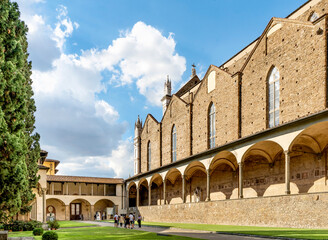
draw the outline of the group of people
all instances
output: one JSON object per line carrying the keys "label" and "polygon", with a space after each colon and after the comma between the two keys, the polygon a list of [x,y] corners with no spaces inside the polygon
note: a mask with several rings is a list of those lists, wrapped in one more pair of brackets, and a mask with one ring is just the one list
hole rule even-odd
{"label": "group of people", "polygon": [[[114,226],[117,227],[123,227],[124,224],[124,228],[128,228],[133,229],[135,225],[136,217],[135,219],[136,214],[135,213],[131,213],[129,214],[125,214],[127,215],[121,214],[122,215],[115,214],[114,217]],[[141,227],[141,222],[142,218],[140,214],[139,213],[137,218],[138,226],[140,229]]]}

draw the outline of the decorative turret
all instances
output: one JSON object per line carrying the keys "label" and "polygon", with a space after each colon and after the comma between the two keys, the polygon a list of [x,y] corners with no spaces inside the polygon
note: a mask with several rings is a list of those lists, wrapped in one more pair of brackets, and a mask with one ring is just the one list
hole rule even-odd
{"label": "decorative turret", "polygon": [[135,129],[134,146],[134,175],[139,174],[141,171],[141,166],[140,162],[141,156],[141,137],[140,139],[142,128],[142,122],[140,119],[139,115],[138,114],[138,118],[135,124]]}
{"label": "decorative turret", "polygon": [[165,112],[167,108],[167,107],[169,104],[172,97],[171,92],[172,88],[171,90],[171,82],[169,78],[169,75],[167,75],[167,79],[164,84],[164,96],[161,100],[163,105],[163,116]]}
{"label": "decorative turret", "polygon": [[135,138],[140,136],[142,128],[142,120],[141,122],[140,118],[138,114],[138,118],[136,122],[135,123]]}
{"label": "decorative turret", "polygon": [[195,64],[192,64],[192,73],[190,77],[193,78],[195,75],[196,77],[196,71],[195,66],[196,68]]}

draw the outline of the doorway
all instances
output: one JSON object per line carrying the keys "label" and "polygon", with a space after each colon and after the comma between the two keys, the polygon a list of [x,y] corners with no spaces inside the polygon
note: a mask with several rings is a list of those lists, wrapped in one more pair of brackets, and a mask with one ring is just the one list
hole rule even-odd
{"label": "doorway", "polygon": [[81,203],[71,203],[70,208],[71,212],[70,210],[70,220],[81,220],[81,215],[82,211],[81,207]]}

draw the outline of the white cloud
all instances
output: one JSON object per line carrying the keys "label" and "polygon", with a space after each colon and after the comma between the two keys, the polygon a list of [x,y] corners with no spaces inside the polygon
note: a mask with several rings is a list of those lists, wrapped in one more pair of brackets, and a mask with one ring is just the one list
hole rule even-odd
{"label": "white cloud", "polygon": [[111,177],[120,177],[126,178],[133,173],[133,142],[129,139],[124,141],[120,141],[118,148],[111,151],[109,155],[103,156],[92,156],[74,157],[69,159],[68,163],[61,163],[59,166],[59,173],[63,175],[77,175],[90,176],[90,175],[102,177],[107,177],[111,172]]}
{"label": "white cloud", "polygon": [[68,16],[68,12],[66,7],[60,4],[59,8],[56,9],[58,13],[57,17],[58,21],[53,32],[53,38],[57,43],[57,47],[61,50],[63,50],[63,47],[67,37],[70,37],[73,32],[74,28],[77,29],[79,26],[79,24],[75,22],[72,22],[70,18]]}
{"label": "white cloud", "polygon": [[137,22],[130,31],[121,32],[121,37],[114,40],[108,48],[103,50],[98,50],[94,49],[83,52],[79,60],[82,65],[87,68],[96,68],[101,71],[105,69],[114,72],[111,80],[122,85],[133,83],[135,81],[140,93],[146,97],[151,104],[161,106],[160,100],[163,94],[163,85],[166,75],[170,75],[173,85],[181,80],[181,77],[186,68],[186,61],[184,57],[178,55],[175,51],[175,42],[171,33],[168,37],[163,36],[160,31],[151,26],[141,22]]}
{"label": "white cloud", "polygon": [[[33,62],[33,86],[37,106],[36,119],[37,130],[41,136],[42,148],[49,151],[49,156],[61,160],[60,169],[60,174],[65,174],[113,177],[126,177],[133,172],[133,144],[131,140],[123,140],[123,136],[127,129],[127,123],[121,120],[119,112],[105,100],[99,98],[98,94],[102,92],[110,96],[109,85],[123,86],[129,84],[136,84],[140,94],[144,95],[148,100],[150,104],[159,105],[163,92],[163,83],[168,73],[174,84],[181,80],[181,76],[185,70],[186,60],[175,52],[176,44],[172,34],[165,36],[155,28],[142,22],[138,22],[129,30],[120,31],[120,37],[112,41],[106,49],[93,49],[81,50],[81,54],[65,54],[65,48],[66,40],[73,35],[75,29],[79,27],[78,23],[71,20],[66,6],[59,6],[56,24],[49,24],[46,17],[34,12],[32,7],[41,0],[30,0],[23,3],[22,15],[30,29],[28,36],[30,56]],[[112,76],[105,83],[102,75],[103,71],[109,71]],[[134,97],[130,96],[130,100],[134,102]]]}

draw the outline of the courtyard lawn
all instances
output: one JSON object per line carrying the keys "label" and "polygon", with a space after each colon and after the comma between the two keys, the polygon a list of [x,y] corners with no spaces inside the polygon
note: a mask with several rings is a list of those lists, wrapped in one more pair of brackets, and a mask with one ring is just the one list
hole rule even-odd
{"label": "courtyard lawn", "polygon": [[64,228],[77,227],[81,227],[94,226],[98,226],[95,224],[85,223],[78,221],[58,221],[59,225],[60,223],[60,228]]}
{"label": "courtyard lawn", "polygon": [[269,236],[280,237],[294,238],[313,239],[328,239],[328,229],[308,229],[286,228],[263,227],[245,226],[219,225],[201,224],[172,223],[145,222],[144,222],[142,222],[143,225],[152,226],[170,227],[186,229],[190,229],[210,231],[216,232],[229,233],[237,233],[255,235]]}
{"label": "courtyard lawn", "polygon": [[[158,239],[163,240],[167,239],[174,240],[191,240],[195,238],[182,237],[178,236],[159,236],[155,233],[138,231],[139,230],[133,230],[121,228],[105,227],[88,227],[86,228],[75,228],[55,230],[58,234],[60,240],[97,240],[97,239],[101,240],[112,239],[129,240]],[[32,231],[26,232],[17,232],[9,233],[9,237],[29,237],[33,236]],[[34,236],[35,240],[40,240],[43,238],[40,236]]]}

